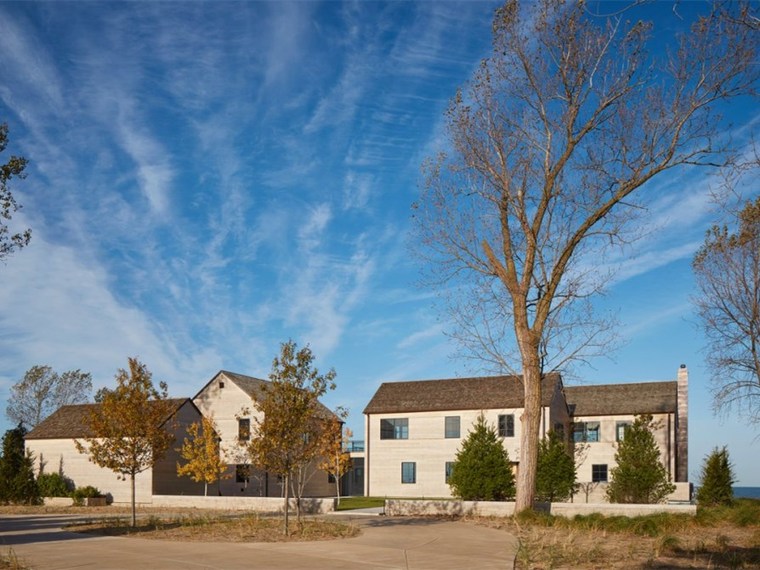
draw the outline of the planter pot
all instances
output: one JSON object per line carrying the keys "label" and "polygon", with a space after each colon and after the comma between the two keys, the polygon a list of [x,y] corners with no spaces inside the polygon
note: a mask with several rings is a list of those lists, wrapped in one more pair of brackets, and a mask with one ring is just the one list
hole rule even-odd
{"label": "planter pot", "polygon": [[92,497],[90,498],[85,498],[85,506],[92,507],[107,506],[107,497]]}

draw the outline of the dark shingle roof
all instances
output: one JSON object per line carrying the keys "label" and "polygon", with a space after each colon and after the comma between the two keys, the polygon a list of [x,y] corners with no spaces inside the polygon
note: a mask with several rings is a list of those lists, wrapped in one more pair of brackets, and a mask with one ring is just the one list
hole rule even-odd
{"label": "dark shingle roof", "polygon": [[[379,388],[364,410],[364,414],[407,412],[513,408],[523,407],[524,397],[522,377],[513,375],[508,376],[480,377],[383,383]],[[544,376],[542,387],[542,405],[546,406],[550,404],[556,384],[562,380],[558,373],[550,373]]]}
{"label": "dark shingle roof", "polygon": [[[89,428],[88,417],[92,410],[98,408],[101,404],[64,405],[40,423],[26,435],[24,439],[62,439],[85,438],[95,436]],[[184,397],[166,400],[172,403],[172,413],[177,411],[188,399]]]}
{"label": "dark shingle roof", "polygon": [[653,382],[565,387],[565,394],[572,416],[593,416],[677,412],[677,381],[665,381],[663,382]]}

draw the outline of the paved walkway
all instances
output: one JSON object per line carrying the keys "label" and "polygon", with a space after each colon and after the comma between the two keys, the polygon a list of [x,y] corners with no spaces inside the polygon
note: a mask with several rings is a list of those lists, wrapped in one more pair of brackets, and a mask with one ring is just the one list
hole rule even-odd
{"label": "paved walkway", "polygon": [[399,569],[412,570],[483,569],[512,569],[518,541],[505,532],[464,523],[427,519],[372,517],[357,517],[351,520],[362,527],[362,535],[355,538],[330,541],[295,543],[219,543],[179,542],[130,538],[104,537],[61,531],[61,526],[73,521],[78,517],[55,515],[21,515],[0,517],[0,551],[6,554],[11,547],[17,556],[36,570],[83,569],[158,569],[162,570],[197,569],[310,569]]}

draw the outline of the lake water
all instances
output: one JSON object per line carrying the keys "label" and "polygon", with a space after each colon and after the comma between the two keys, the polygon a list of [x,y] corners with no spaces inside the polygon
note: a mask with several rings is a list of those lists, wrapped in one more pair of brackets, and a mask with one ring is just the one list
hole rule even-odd
{"label": "lake water", "polygon": [[734,487],[733,489],[735,498],[747,498],[760,499],[760,487]]}

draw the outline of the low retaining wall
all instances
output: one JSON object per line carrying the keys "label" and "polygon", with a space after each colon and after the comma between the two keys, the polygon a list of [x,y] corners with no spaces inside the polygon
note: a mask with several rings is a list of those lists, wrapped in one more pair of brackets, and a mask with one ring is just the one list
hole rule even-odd
{"label": "low retaining wall", "polygon": [[64,507],[68,507],[73,505],[74,503],[73,499],[69,497],[43,497],[43,503],[45,506]]}
{"label": "low retaining wall", "polygon": [[[504,517],[514,515],[515,502],[507,502],[438,500],[417,500],[387,499],[385,503],[385,513],[391,516],[430,516],[437,515],[460,516],[491,516]],[[669,504],[641,505],[600,503],[545,503],[537,505],[537,510],[559,516],[568,517],[597,513],[607,516],[639,516],[658,513],[668,513],[696,515],[696,505],[684,504],[673,505]]]}
{"label": "low retaining wall", "polygon": [[[152,507],[209,509],[224,510],[240,510],[267,513],[280,513],[283,509],[284,498],[271,497],[195,496],[183,495],[153,495]],[[301,503],[302,512],[308,514],[320,514],[335,511],[335,499],[329,498],[302,498]],[[289,505],[292,512],[296,510],[296,499],[289,499]]]}

